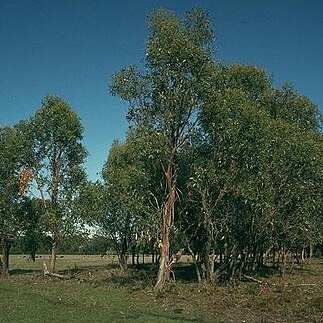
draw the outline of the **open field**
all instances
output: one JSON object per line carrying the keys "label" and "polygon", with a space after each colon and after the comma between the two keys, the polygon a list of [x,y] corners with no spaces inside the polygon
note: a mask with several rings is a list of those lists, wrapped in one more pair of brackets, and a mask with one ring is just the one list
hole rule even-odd
{"label": "open field", "polygon": [[[118,265],[118,260],[117,255],[105,255],[103,258],[99,255],[57,255],[57,270],[65,270],[90,267],[112,265]],[[45,260],[49,264],[49,255],[37,255],[35,262],[28,260],[28,256],[24,255],[10,255],[10,271],[23,270],[42,270],[43,263]],[[181,263],[189,263],[192,261],[190,256],[183,255],[180,260]],[[146,255],[143,262],[147,264],[151,263],[151,257]],[[142,263],[142,257],[141,255],[138,262]],[[131,259],[127,259],[129,264]]]}
{"label": "open field", "polygon": [[238,287],[201,285],[190,281],[193,271],[188,264],[182,263],[175,270],[177,285],[172,284],[161,294],[152,291],[156,269],[145,266],[129,269],[127,273],[121,271],[115,264],[117,259],[94,256],[66,256],[58,259],[58,269],[60,273],[69,274],[72,278],[65,280],[53,277],[43,276],[41,272],[43,260],[49,257],[37,258],[35,263],[28,261],[21,256],[11,256],[11,276],[0,279],[0,322],[167,322],[323,322],[323,259],[316,259],[305,268],[295,267],[283,276],[277,273],[270,276],[256,277],[260,282],[242,282]]}

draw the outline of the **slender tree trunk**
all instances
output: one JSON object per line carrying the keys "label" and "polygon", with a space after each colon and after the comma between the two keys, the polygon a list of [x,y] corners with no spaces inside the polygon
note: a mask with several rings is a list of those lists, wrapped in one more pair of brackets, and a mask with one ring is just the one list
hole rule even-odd
{"label": "slender tree trunk", "polygon": [[212,240],[212,220],[211,218],[210,209],[208,205],[208,196],[209,194],[207,188],[202,194],[202,205],[203,209],[202,213],[203,227],[205,239],[201,255],[201,261],[204,266],[203,265],[204,272],[202,276],[205,281],[209,282],[213,281],[213,278],[214,274],[212,270],[214,268],[212,265],[210,257],[211,248]]}
{"label": "slender tree trunk", "polygon": [[11,242],[6,238],[3,239],[2,248],[3,253],[2,262],[2,269],[3,275],[7,275],[9,272],[9,255],[11,244]]}
{"label": "slender tree trunk", "polygon": [[128,258],[127,254],[122,254],[119,256],[119,260],[120,266],[123,270],[127,270],[128,266]]}
{"label": "slender tree trunk", "polygon": [[[134,266],[136,264],[135,259],[136,261],[136,249],[134,245],[132,247],[132,265]],[[138,260],[137,259],[137,264],[138,264]]]}
{"label": "slender tree trunk", "polygon": [[56,266],[57,248],[57,241],[56,234],[53,234],[52,240],[53,239],[52,243],[51,252],[51,256],[50,271],[53,273],[57,272],[56,271]]}
{"label": "slender tree trunk", "polygon": [[56,262],[58,242],[58,227],[59,219],[58,194],[59,190],[58,188],[60,169],[59,164],[60,166],[61,153],[57,147],[54,147],[51,164],[52,168],[52,182],[51,203],[51,207],[54,207],[52,215],[53,216],[52,237],[51,260],[50,269],[52,273],[56,273]]}
{"label": "slender tree trunk", "polygon": [[160,250],[160,263],[159,268],[156,285],[155,284],[155,289],[158,290],[162,289],[169,280],[170,279],[169,256],[169,249],[170,245],[169,240],[170,226],[171,220],[170,215],[167,209],[163,211],[163,223],[162,240]]}
{"label": "slender tree trunk", "polygon": [[170,230],[172,222],[174,218],[174,214],[176,197],[176,189],[174,181],[174,165],[172,161],[168,163],[167,171],[165,174],[166,178],[166,182],[168,193],[168,198],[164,205],[163,210],[163,221],[161,237],[160,254],[160,262],[157,280],[155,287],[156,290],[160,290],[164,288],[165,284],[170,280],[170,270],[171,270],[169,261],[170,251],[169,253],[170,243]]}
{"label": "slender tree trunk", "polygon": [[205,241],[201,256],[201,264],[203,264],[202,268],[203,272],[202,277],[205,281],[209,282],[213,281],[213,274],[212,270],[213,266],[212,266],[210,257],[211,245],[211,238],[208,236]]}
{"label": "slender tree trunk", "polygon": [[119,261],[120,265],[123,270],[127,270],[128,266],[128,249],[129,245],[128,240],[128,231],[127,229],[125,235],[123,238],[120,250],[120,254],[118,256]]}
{"label": "slender tree trunk", "polygon": [[30,253],[30,256],[33,262],[35,262],[36,257],[36,253],[34,251]]}

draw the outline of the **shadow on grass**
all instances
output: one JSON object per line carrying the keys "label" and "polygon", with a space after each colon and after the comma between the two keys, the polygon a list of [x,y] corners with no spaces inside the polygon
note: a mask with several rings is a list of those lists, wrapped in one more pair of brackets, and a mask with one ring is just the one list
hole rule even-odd
{"label": "shadow on grass", "polygon": [[[142,265],[129,266],[128,275],[121,277],[113,274],[109,281],[125,286],[128,285],[133,285],[134,283],[141,284],[146,286],[149,285],[153,286],[155,284],[156,278],[158,271],[158,266],[154,264],[146,264]],[[172,270],[172,275],[174,279],[178,282],[185,283],[193,283],[197,282],[195,270],[193,265],[189,264],[177,264]],[[114,269],[117,270],[116,266]]]}
{"label": "shadow on grass", "polygon": [[125,318],[132,319],[138,319],[138,317],[147,316],[151,318],[151,320],[154,320],[158,322],[160,318],[172,320],[179,320],[182,322],[203,322],[205,321],[201,318],[194,317],[192,318],[188,318],[182,315],[183,310],[181,309],[177,309],[173,310],[169,310],[169,312],[164,314],[158,314],[148,311],[150,312],[141,311],[137,311],[132,314],[131,313],[131,317],[127,317]]}
{"label": "shadow on grass", "polygon": [[9,274],[10,275],[21,275],[35,273],[39,273],[39,269],[10,269]]}

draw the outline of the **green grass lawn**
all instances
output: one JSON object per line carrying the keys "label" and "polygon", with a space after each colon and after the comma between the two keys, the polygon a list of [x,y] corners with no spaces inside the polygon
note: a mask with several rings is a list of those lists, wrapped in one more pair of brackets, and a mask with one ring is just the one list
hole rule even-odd
{"label": "green grass lawn", "polygon": [[66,280],[42,275],[41,271],[43,258],[38,258],[34,264],[19,256],[13,256],[11,260],[11,275],[0,278],[0,322],[168,322],[323,322],[323,260],[319,258],[303,269],[296,267],[282,276],[278,274],[267,277],[256,277],[263,282],[244,282],[236,287],[203,285],[188,281],[183,273],[191,268],[186,264],[181,264],[175,272],[177,284],[170,284],[162,293],[156,293],[152,289],[156,272],[147,266],[137,269],[131,268],[125,273],[113,265],[114,259],[102,259],[98,256],[66,256],[58,259],[58,268],[61,273],[71,274],[71,278]]}
{"label": "green grass lawn", "polygon": [[[179,315],[171,311],[169,312],[152,301],[142,297],[141,292],[133,292],[126,288],[113,288],[106,286],[98,286],[97,284],[81,283],[74,281],[64,282],[56,280],[40,280],[20,281],[8,279],[0,282],[0,322],[127,322],[151,322],[155,321],[162,322],[170,322],[186,320],[185,316]],[[187,320],[193,320],[188,315]]]}

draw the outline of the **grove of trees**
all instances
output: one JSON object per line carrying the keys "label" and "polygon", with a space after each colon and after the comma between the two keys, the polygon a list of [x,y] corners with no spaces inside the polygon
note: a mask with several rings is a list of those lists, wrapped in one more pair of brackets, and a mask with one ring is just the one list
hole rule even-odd
{"label": "grove of trees", "polygon": [[[129,107],[127,117],[130,126],[125,142],[114,141],[102,171],[102,180],[94,183],[88,180],[82,167],[86,153],[82,143],[82,126],[77,115],[64,100],[53,96],[45,97],[42,106],[30,120],[21,122],[13,127],[2,127],[0,133],[0,235],[3,254],[3,273],[8,272],[8,258],[10,246],[15,236],[22,236],[26,242],[26,251],[35,254],[40,236],[47,234],[51,240],[51,271],[55,271],[57,249],[64,236],[81,229],[84,223],[95,226],[107,240],[109,247],[117,253],[121,268],[126,269],[131,255],[133,264],[136,254],[151,253],[159,268],[155,288],[161,290],[171,278],[172,268],[182,253],[191,254],[198,282],[234,282],[268,264],[285,266],[288,254],[300,258],[323,242],[323,153],[322,117],[316,105],[288,84],[278,88],[262,68],[249,65],[219,63],[214,57],[214,37],[207,14],[203,10],[194,9],[181,18],[166,10],[158,10],[151,15],[146,50],[145,65],[126,67],[115,73],[110,82],[110,93],[126,101]],[[20,175],[25,168],[31,171],[29,194],[19,193]]]}

